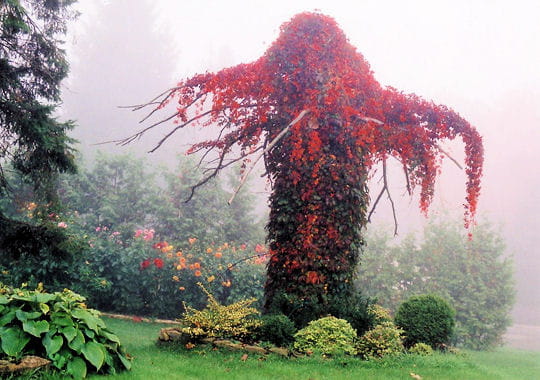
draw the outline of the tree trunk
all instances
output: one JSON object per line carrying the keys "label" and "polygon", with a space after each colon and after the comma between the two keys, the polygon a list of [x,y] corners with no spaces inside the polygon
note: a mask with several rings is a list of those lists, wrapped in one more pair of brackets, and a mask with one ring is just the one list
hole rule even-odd
{"label": "tree trunk", "polygon": [[[362,244],[361,229],[366,225],[366,211],[368,200],[366,183],[367,177],[362,160],[362,152],[332,139],[339,125],[326,123],[325,127],[307,130],[301,141],[287,138],[270,153],[268,166],[274,181],[274,188],[270,200],[270,218],[267,227],[271,258],[268,265],[267,280],[265,287],[265,312],[270,313],[280,312],[289,316],[300,327],[312,320],[331,313],[336,314],[348,301],[353,299],[353,281]],[[299,149],[304,153],[299,166],[299,158],[294,156]],[[314,141],[321,146],[313,148]]]}

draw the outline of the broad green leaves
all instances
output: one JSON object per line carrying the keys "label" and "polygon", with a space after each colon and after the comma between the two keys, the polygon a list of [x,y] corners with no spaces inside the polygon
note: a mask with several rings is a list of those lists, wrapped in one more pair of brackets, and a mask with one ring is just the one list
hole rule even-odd
{"label": "broad green leaves", "polygon": [[67,367],[67,372],[71,375],[76,379],[78,379],[85,378],[87,373],[87,367],[86,363],[82,358],[78,357],[77,357],[72,360],[73,361],[68,362]]}
{"label": "broad green leaves", "polygon": [[87,309],[83,302],[84,298],[68,290],[61,293],[44,293],[39,290],[33,291],[5,287],[0,284],[3,293],[0,302],[0,356],[19,358],[27,353],[48,358],[56,369],[77,378],[83,378],[87,375],[89,363],[93,371],[105,370],[109,372],[130,368],[131,364],[128,360],[117,336],[108,329],[95,310]]}
{"label": "broad green leaves", "polygon": [[93,341],[89,341],[83,346],[81,351],[85,358],[98,370],[101,368],[105,359],[105,349],[103,345]]}
{"label": "broad green leaves", "polygon": [[54,354],[59,351],[62,346],[64,342],[62,336],[58,335],[54,335],[50,333],[49,333],[44,336],[44,337],[42,341],[47,353],[47,356],[50,357]]}
{"label": "broad green leaves", "polygon": [[49,323],[45,320],[34,321],[34,320],[23,321],[23,330],[28,333],[36,337],[39,337],[44,333],[49,331]]}
{"label": "broad green leaves", "polygon": [[18,328],[14,327],[11,327],[4,330],[0,331],[1,346],[2,350],[6,355],[18,358],[22,356],[22,351],[27,344],[31,338]]}

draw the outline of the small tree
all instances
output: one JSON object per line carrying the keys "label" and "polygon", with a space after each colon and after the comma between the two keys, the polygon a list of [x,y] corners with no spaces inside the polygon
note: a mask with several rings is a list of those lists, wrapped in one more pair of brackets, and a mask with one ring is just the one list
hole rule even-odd
{"label": "small tree", "polygon": [[[54,116],[56,105],[60,100],[60,84],[67,74],[68,66],[59,39],[66,31],[66,23],[73,15],[69,7],[74,1],[9,0],[0,2],[0,197],[10,196],[10,186],[5,170],[13,170],[26,181],[33,184],[44,204],[51,206],[55,201],[54,180],[58,172],[75,172],[73,156],[72,141],[66,134],[72,127],[72,122],[59,122]],[[5,216],[0,209],[0,255],[18,258],[23,252],[41,253],[46,252],[59,258],[64,258],[70,254],[61,245],[68,239],[59,232],[40,225],[13,220]]]}
{"label": "small tree", "polygon": [[[173,119],[178,123],[156,145],[155,150],[177,130],[194,124],[211,125],[219,130],[218,137],[193,145],[188,153],[216,151],[216,156],[208,175],[193,187],[193,191],[230,164],[243,160],[246,165],[250,155],[259,153],[254,162],[263,157],[274,190],[270,198],[271,213],[267,229],[271,254],[265,291],[267,310],[286,307],[286,314],[310,304],[312,318],[316,318],[344,300],[352,300],[354,276],[363,242],[361,232],[367,221],[369,198],[366,187],[370,169],[382,161],[384,186],[375,203],[387,192],[386,160],[393,156],[402,163],[409,190],[420,185],[420,208],[425,212],[432,198],[440,159],[444,153],[439,146],[439,140],[461,137],[465,143],[467,183],[467,214],[469,221],[475,213],[479,194],[483,159],[482,138],[469,123],[447,107],[428,102],[413,94],[404,94],[392,88],[384,88],[375,80],[367,62],[348,41],[333,19],[317,13],[302,13],[283,25],[280,36],[260,59],[216,72],[197,75],[184,81],[146,105],[152,107],[151,117],[175,98],[177,104],[173,113],[119,142],[124,144],[134,140],[156,126]],[[290,306],[282,304],[283,296],[290,300]],[[244,174],[244,180],[253,166]]]}

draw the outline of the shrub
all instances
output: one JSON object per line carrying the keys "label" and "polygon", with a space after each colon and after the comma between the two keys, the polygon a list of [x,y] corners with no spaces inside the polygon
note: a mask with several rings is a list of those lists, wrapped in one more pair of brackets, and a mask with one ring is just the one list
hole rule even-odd
{"label": "shrub", "polygon": [[405,338],[404,343],[406,347],[410,347],[417,343],[424,343],[429,344],[432,348],[437,348],[447,344],[451,339],[455,323],[454,318],[455,312],[451,306],[441,297],[434,295],[419,295],[410,298],[400,305],[395,317],[395,324],[405,331]]}
{"label": "shrub", "polygon": [[308,325],[308,323],[326,315],[332,315],[338,318],[346,320],[356,330],[357,334],[361,334],[369,329],[373,324],[371,316],[368,311],[370,300],[359,294],[351,294],[348,298],[331,297],[327,297],[326,302],[322,303],[316,300],[292,294],[287,294],[283,292],[275,295],[269,308],[268,313],[273,314],[285,314],[294,322],[296,327],[300,329]]}
{"label": "shrub", "polygon": [[426,356],[426,355],[430,355],[434,352],[431,346],[427,344],[423,343],[417,343],[408,349],[409,353],[414,354]]}
{"label": "shrub", "polygon": [[353,355],[356,354],[355,344],[357,337],[356,331],[352,327],[346,320],[337,318],[332,316],[328,316],[317,320],[311,321],[307,326],[296,333],[293,348],[298,351],[306,353],[311,353],[315,352],[332,355],[347,354]]}
{"label": "shrub", "polygon": [[258,314],[258,312],[255,308],[249,307],[256,299],[243,300],[226,306],[219,304],[211,293],[207,291],[201,283],[198,284],[207,296],[208,304],[204,309],[200,310],[184,305],[185,311],[181,320],[184,327],[180,330],[191,339],[196,340],[209,337],[214,338],[229,338],[243,340],[249,340],[249,336],[260,326],[261,322],[251,316]]}
{"label": "shrub", "polygon": [[358,354],[365,359],[380,358],[389,355],[395,355],[401,353],[403,350],[403,344],[401,336],[403,331],[395,326],[391,321],[385,321],[368,331],[360,337],[357,346]]}
{"label": "shrub", "polygon": [[374,326],[380,325],[381,324],[385,322],[391,322],[392,320],[391,316],[390,315],[390,310],[381,306],[382,305],[375,304],[371,304],[368,308],[368,313],[371,319]]}
{"label": "shrub", "polygon": [[263,341],[267,341],[277,346],[288,346],[294,342],[294,335],[297,331],[297,330],[293,322],[286,316],[282,314],[275,314],[271,315],[264,315],[261,319],[262,324],[261,325],[258,332],[258,338]]}
{"label": "shrub", "polygon": [[46,293],[39,287],[33,291],[22,288],[12,288],[0,285],[0,338],[1,342],[0,353],[4,358],[19,359],[24,355],[35,355],[50,359],[55,368],[76,378],[85,377],[88,370],[104,373],[114,373],[118,370],[129,369],[131,365],[117,336],[107,328],[96,310],[86,309],[85,298],[67,289],[62,292]]}

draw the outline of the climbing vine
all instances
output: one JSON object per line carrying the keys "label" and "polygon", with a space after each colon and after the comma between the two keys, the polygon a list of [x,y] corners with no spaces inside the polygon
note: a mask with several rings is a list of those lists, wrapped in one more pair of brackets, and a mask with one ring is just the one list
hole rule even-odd
{"label": "climbing vine", "polygon": [[361,229],[367,222],[368,194],[366,184],[371,167],[392,157],[401,162],[409,192],[419,186],[421,211],[426,212],[434,194],[434,184],[444,153],[438,141],[461,137],[465,145],[465,170],[467,175],[466,224],[473,220],[480,191],[483,159],[482,138],[469,123],[448,107],[427,101],[413,94],[405,94],[393,88],[383,87],[375,80],[369,65],[331,18],[317,13],[301,13],[283,25],[279,36],[262,57],[253,62],[191,77],[147,103],[134,108],[153,107],[147,119],[172,102],[176,103],[175,111],[118,143],[127,144],[158,125],[173,120],[175,126],[156,144],[154,151],[179,129],[194,125],[219,129],[218,137],[194,144],[187,153],[204,152],[203,158],[214,152],[213,166],[203,180],[193,187],[191,197],[196,189],[226,167],[240,161],[246,165],[263,157],[273,190],[270,200],[270,219],[267,227],[270,257],[266,287],[266,309],[280,308],[277,299],[285,298],[318,305],[323,313],[334,301],[351,295],[353,275],[362,243]]}

